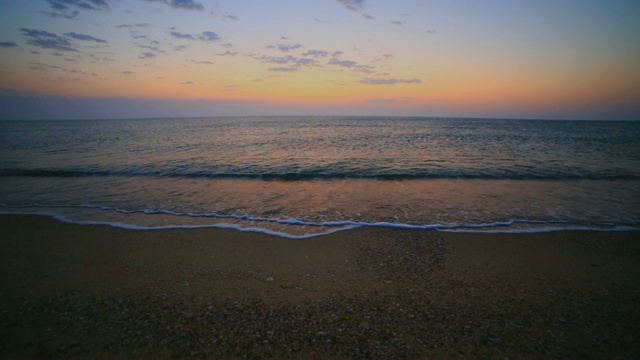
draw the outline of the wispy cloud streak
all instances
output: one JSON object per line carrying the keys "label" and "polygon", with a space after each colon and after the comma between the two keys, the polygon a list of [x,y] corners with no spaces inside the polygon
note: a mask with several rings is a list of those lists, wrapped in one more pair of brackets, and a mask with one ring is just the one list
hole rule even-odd
{"label": "wispy cloud streak", "polygon": [[406,84],[419,84],[423,81],[417,78],[409,79],[385,78],[364,78],[357,82],[364,84],[373,85],[385,85]]}
{"label": "wispy cloud streak", "polygon": [[183,10],[200,11],[204,11],[204,6],[201,4],[193,0],[144,0],[150,2],[158,2],[170,6],[175,9]]}
{"label": "wispy cloud streak", "polygon": [[89,35],[76,33],[75,32],[72,32],[64,34],[66,36],[77,40],[94,42],[99,43],[107,43],[107,41],[102,39],[97,38]]}
{"label": "wispy cloud streak", "polygon": [[215,32],[207,31],[203,31],[200,35],[195,35],[183,33],[173,31],[169,34],[176,38],[183,40],[197,40],[207,42],[214,42],[220,40],[220,37]]}
{"label": "wispy cloud streak", "polygon": [[363,8],[364,3],[368,0],[335,0],[337,1],[341,4],[347,9],[351,11],[357,12],[364,9]]}

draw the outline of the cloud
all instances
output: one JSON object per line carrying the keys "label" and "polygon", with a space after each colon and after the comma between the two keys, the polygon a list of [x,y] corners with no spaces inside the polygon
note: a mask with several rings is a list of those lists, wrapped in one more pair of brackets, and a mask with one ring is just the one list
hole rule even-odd
{"label": "cloud", "polygon": [[102,39],[96,38],[92,36],[73,32],[71,32],[64,34],[64,35],[77,40],[88,41],[99,43],[107,43],[107,41]]}
{"label": "cloud", "polygon": [[193,81],[183,81],[185,82],[181,82],[180,84],[185,85],[190,85],[194,84]]}
{"label": "cloud", "polygon": [[375,17],[369,14],[365,13],[363,13],[362,16],[366,19],[371,20],[375,20]]}
{"label": "cloud", "polygon": [[115,26],[115,28],[147,28],[151,26],[151,24],[147,23],[139,23],[135,24],[123,24]]}
{"label": "cloud", "polygon": [[203,5],[197,3],[193,0],[172,0],[168,3],[174,8],[188,10],[202,11],[204,9]]}
{"label": "cloud", "polygon": [[191,59],[186,60],[195,64],[206,65],[212,65],[215,63],[208,61],[199,61]]}
{"label": "cloud", "polygon": [[405,21],[399,20],[395,20],[390,22],[393,24],[399,26],[403,26],[405,23]]}
{"label": "cloud", "polygon": [[17,47],[18,45],[16,43],[12,42],[0,42],[0,48],[6,48]]}
{"label": "cloud", "polygon": [[170,6],[175,9],[183,10],[200,11],[204,10],[204,6],[201,4],[193,0],[144,0],[150,2],[159,2]]}
{"label": "cloud", "polygon": [[177,39],[182,39],[195,40],[195,38],[193,35],[180,33],[178,32],[173,31],[169,33],[174,37],[179,38]]}
{"label": "cloud", "polygon": [[115,60],[111,58],[105,57],[99,57],[93,54],[89,54],[89,58],[93,59],[88,62],[93,63],[97,62],[99,63],[106,62],[114,62]]}
{"label": "cloud", "polygon": [[45,78],[47,81],[59,83],[64,83],[80,81],[82,79],[77,78],[63,77],[56,77],[54,78]]}
{"label": "cloud", "polygon": [[156,56],[156,54],[149,52],[144,52],[137,58],[142,59],[148,59],[155,58]]}
{"label": "cloud", "polygon": [[237,16],[228,14],[226,14],[222,16],[222,19],[224,19],[235,20],[233,21],[237,20]]}
{"label": "cloud", "polygon": [[60,11],[64,11],[74,7],[81,10],[109,10],[109,0],[46,0],[54,10]]}
{"label": "cloud", "polygon": [[328,64],[332,65],[336,65],[349,68],[356,66],[358,64],[354,61],[348,60],[340,60],[334,57],[330,60],[329,60]]}
{"label": "cloud", "polygon": [[[381,58],[377,58],[371,61],[371,64],[377,63],[381,61],[389,60],[394,59],[395,56],[392,54],[383,54]],[[381,74],[384,75],[389,75],[387,74]]]}
{"label": "cloud", "polygon": [[268,68],[269,71],[278,72],[294,72],[298,70],[300,68],[296,67],[277,67],[273,68]]}
{"label": "cloud", "polygon": [[30,64],[34,65],[34,66],[30,68],[34,70],[38,70],[42,71],[47,69],[46,68],[52,69],[68,73],[81,74],[85,74],[85,72],[80,70],[74,69],[70,69],[64,68],[60,66],[54,65],[48,65],[40,63],[34,62]]}
{"label": "cloud", "polygon": [[76,10],[70,13],[58,13],[54,12],[38,11],[38,13],[40,13],[52,18],[56,19],[60,18],[69,19],[75,19],[80,13],[80,12]]}
{"label": "cloud", "polygon": [[46,0],[54,11],[55,12],[39,12],[53,18],[58,18],[73,19],[79,15],[81,10],[104,11],[109,9],[109,0]]}
{"label": "cloud", "polygon": [[292,62],[293,62],[297,59],[293,56],[279,57],[272,57],[264,56],[260,58],[263,62],[279,64],[286,64]]}
{"label": "cloud", "polygon": [[361,72],[369,74],[373,73],[375,68],[371,66],[367,65],[358,65],[355,61],[349,60],[341,60],[337,58],[344,53],[341,51],[336,51],[330,55],[333,57],[326,63],[329,65],[334,65],[351,69],[357,72]]}
{"label": "cloud", "polygon": [[363,9],[363,5],[368,0],[335,0],[337,1],[344,6],[348,10],[357,12]]}
{"label": "cloud", "polygon": [[30,66],[30,69],[36,71],[45,71],[47,66],[44,64],[36,62],[32,62],[29,64],[33,66]]}
{"label": "cloud", "polygon": [[[308,58],[299,58],[289,55],[285,57],[275,57],[263,56],[259,58],[262,62],[268,63],[272,63],[281,65],[290,64],[297,68],[297,67],[315,65],[315,60]],[[271,70],[274,71],[287,71],[285,70]]]}
{"label": "cloud", "polygon": [[295,62],[297,66],[307,66],[312,65],[316,62],[312,59],[306,58],[300,58]]}
{"label": "cloud", "polygon": [[261,78],[257,78],[252,80],[254,82],[258,83],[262,83],[266,80],[275,78],[279,78],[283,76],[284,75],[268,75]]}
{"label": "cloud", "polygon": [[328,51],[320,50],[310,50],[302,54],[304,56],[321,57],[325,57],[329,55],[329,53]]}
{"label": "cloud", "polygon": [[42,31],[33,29],[21,28],[20,30],[22,31],[25,36],[34,37],[43,37],[56,38],[59,36],[58,35],[46,31]]}
{"label": "cloud", "polygon": [[155,46],[143,45],[138,45],[138,47],[142,49],[146,49],[157,52],[158,53],[164,54],[167,53],[163,50]]}
{"label": "cloud", "polygon": [[288,65],[284,66],[272,67],[267,69],[268,71],[277,72],[294,72],[305,66],[311,66],[316,64],[315,60],[310,58],[299,58],[294,56],[288,55],[284,57],[260,56],[260,57],[253,55],[245,55],[255,59],[259,60],[264,63],[267,63],[281,65]]}
{"label": "cloud", "polygon": [[223,53],[218,53],[215,55],[222,56],[233,56],[237,55],[237,52],[228,51],[228,50]]}
{"label": "cloud", "polygon": [[204,31],[199,38],[201,40],[209,42],[212,42],[220,40],[220,38],[216,33],[209,31]]}
{"label": "cloud", "polygon": [[371,85],[384,85],[407,84],[418,84],[422,82],[421,80],[416,78],[410,79],[385,78],[364,78],[357,82],[364,84]]}
{"label": "cloud", "polygon": [[45,31],[23,28],[21,28],[22,34],[29,38],[28,44],[38,47],[46,49],[51,49],[61,51],[66,51],[73,52],[77,51],[69,40],[52,33]]}
{"label": "cloud", "polygon": [[302,48],[302,45],[298,44],[286,45],[288,44],[278,44],[277,47],[280,51],[285,52],[289,52],[289,51],[297,49]]}
{"label": "cloud", "polygon": [[174,37],[184,40],[197,40],[207,42],[212,42],[219,41],[220,37],[216,33],[209,31],[204,31],[199,35],[194,35],[173,31],[169,33]]}
{"label": "cloud", "polygon": [[149,37],[148,35],[137,33],[139,32],[134,31],[130,31],[130,36],[134,39],[148,39]]}

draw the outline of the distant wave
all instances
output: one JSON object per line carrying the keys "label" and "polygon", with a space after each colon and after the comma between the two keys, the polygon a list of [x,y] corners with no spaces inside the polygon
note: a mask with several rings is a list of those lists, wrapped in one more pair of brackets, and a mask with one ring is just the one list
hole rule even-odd
{"label": "distant wave", "polygon": [[439,179],[516,180],[640,180],[640,175],[616,173],[563,173],[538,171],[532,172],[519,172],[506,169],[480,171],[473,169],[464,169],[456,170],[436,169],[432,171],[417,171],[409,173],[395,173],[343,172],[327,170],[323,171],[289,172],[278,173],[272,172],[259,173],[237,172],[198,172],[129,171],[70,169],[6,169],[0,169],[0,176],[13,177],[46,177],[69,178],[92,177],[155,177],[159,178],[212,179],[238,179],[296,181],[321,180],[361,179],[382,180],[416,180]]}

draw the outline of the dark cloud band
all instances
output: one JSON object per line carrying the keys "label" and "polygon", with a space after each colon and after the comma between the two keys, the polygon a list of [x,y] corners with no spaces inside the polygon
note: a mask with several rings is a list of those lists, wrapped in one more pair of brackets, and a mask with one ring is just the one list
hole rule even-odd
{"label": "dark cloud band", "polygon": [[99,43],[107,43],[107,41],[102,39],[96,38],[92,36],[73,32],[72,32],[64,34],[64,35],[77,40],[85,41],[89,41]]}
{"label": "dark cloud band", "polygon": [[12,42],[0,42],[0,48],[6,48],[17,47],[18,45],[16,43]]}
{"label": "dark cloud band", "polygon": [[19,30],[29,39],[28,44],[45,49],[51,49],[60,51],[75,52],[77,51],[69,40],[65,38],[49,32],[45,31],[23,28]]}

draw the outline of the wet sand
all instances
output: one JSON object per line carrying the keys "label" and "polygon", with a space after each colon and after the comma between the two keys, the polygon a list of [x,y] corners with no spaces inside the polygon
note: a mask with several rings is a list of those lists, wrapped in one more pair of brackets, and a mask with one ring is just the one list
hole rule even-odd
{"label": "wet sand", "polygon": [[463,234],[369,228],[357,229],[302,241],[288,240],[265,235],[212,229],[141,231],[64,224],[42,216],[0,216],[0,357],[157,358],[594,358],[640,358],[640,232],[560,232],[537,234]]}

